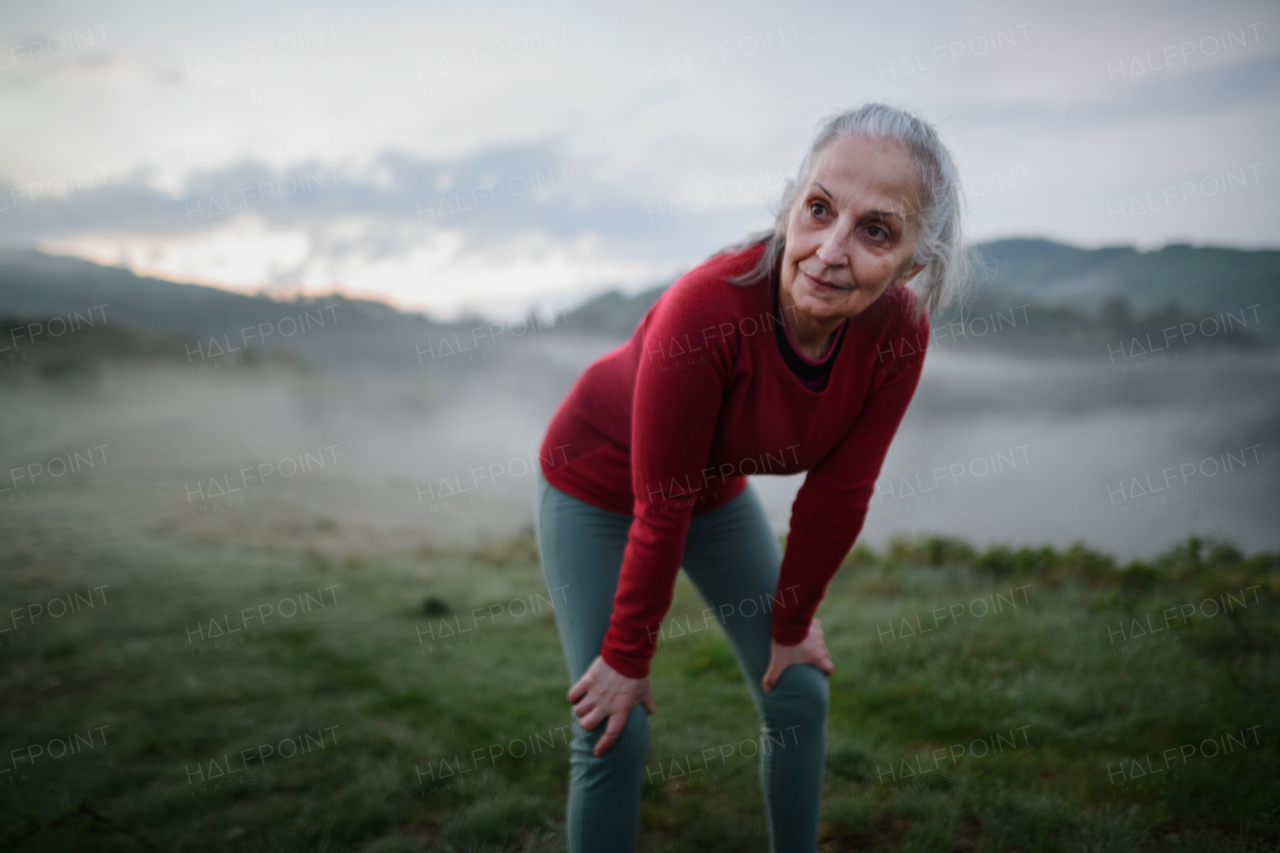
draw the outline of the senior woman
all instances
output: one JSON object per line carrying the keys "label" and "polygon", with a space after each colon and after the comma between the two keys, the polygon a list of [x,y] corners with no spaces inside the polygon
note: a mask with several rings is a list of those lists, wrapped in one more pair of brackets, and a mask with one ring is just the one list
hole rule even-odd
{"label": "senior woman", "polygon": [[[629,342],[600,358],[583,373],[557,411],[543,441],[534,528],[546,582],[565,594],[554,612],[571,676],[574,719],[566,832],[570,851],[634,851],[654,697],[648,679],[649,665],[681,564],[727,634],[762,720],[760,772],[772,851],[815,851],[824,775],[828,677],[834,670],[814,611],[860,531],[883,459],[917,385],[929,336],[924,309],[935,310],[961,274],[960,197],[955,164],[932,127],[913,115],[882,104],[870,104],[827,120],[785,191],[773,231],[712,257],[677,280],[646,313]],[[793,505],[784,556],[747,474],[808,472]],[[919,296],[904,286],[915,278]]]}

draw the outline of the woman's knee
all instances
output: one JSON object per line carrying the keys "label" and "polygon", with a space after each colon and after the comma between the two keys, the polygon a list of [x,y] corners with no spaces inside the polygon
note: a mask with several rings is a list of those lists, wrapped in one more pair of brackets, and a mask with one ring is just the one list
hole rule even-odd
{"label": "woman's knee", "polygon": [[[648,715],[643,705],[637,705],[632,708],[622,731],[608,752],[598,757],[591,755],[591,761],[620,769],[633,769],[638,772],[644,767],[648,752],[650,733]],[[607,729],[607,720],[598,724],[594,730],[586,731],[579,725],[574,726],[586,754],[590,754]]]}
{"label": "woman's knee", "polygon": [[829,686],[827,676],[814,666],[806,664],[788,666],[779,678],[772,691],[764,694],[766,724],[774,728],[784,729],[794,725],[808,726],[825,724],[829,703]]}

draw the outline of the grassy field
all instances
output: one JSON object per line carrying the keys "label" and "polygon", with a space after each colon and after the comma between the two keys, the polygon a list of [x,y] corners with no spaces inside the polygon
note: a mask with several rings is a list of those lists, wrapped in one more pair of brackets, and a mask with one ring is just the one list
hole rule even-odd
{"label": "grassy field", "polygon": [[[0,849],[134,851],[546,851],[563,849],[568,684],[550,605],[528,536],[465,554],[396,539],[358,538],[329,518],[296,519],[261,537],[211,534],[251,525],[257,508],[230,508],[220,529],[180,519],[131,525],[128,508],[84,514],[69,503],[33,502],[0,511],[4,604],[0,617]],[[970,551],[961,542],[897,542],[882,555],[856,549],[820,608],[834,660],[822,850],[1229,851],[1280,849],[1280,775],[1275,771],[1280,702],[1279,562],[1193,541],[1122,571],[1088,550]],[[685,616],[698,623],[701,604],[683,576],[652,673],[657,703],[643,803],[640,850],[705,852],[767,849],[757,775],[758,728],[747,692],[719,629],[678,636]]]}

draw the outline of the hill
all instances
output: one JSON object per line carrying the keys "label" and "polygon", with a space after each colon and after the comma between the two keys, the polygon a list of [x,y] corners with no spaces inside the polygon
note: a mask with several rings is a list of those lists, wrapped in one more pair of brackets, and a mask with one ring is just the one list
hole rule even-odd
{"label": "hill", "polygon": [[1131,247],[1111,247],[1088,250],[1039,239],[1008,239],[979,244],[976,249],[987,269],[975,281],[974,290],[979,295],[1013,301],[1068,305],[1087,311],[1097,311],[1109,300],[1124,298],[1139,312],[1155,311],[1171,304],[1212,314],[1238,310],[1257,303],[1266,303],[1280,285],[1280,251],[1235,249],[1174,244],[1142,254]]}
{"label": "hill", "polygon": [[[1247,319],[1220,335],[1196,332],[1181,342],[1189,348],[1249,347],[1280,343],[1280,326],[1267,320],[1267,297],[1280,281],[1280,252],[1173,245],[1143,254],[1130,247],[1084,249],[1039,239],[1006,239],[974,247],[981,263],[963,303],[933,320],[935,331],[998,320],[1016,308],[1027,321],[998,335],[952,335],[948,342],[963,347],[1009,350],[1024,354],[1102,354],[1137,336],[1160,335],[1173,325],[1227,323],[1226,316]],[[422,359],[420,350],[485,327],[484,319],[444,324],[420,313],[403,312],[381,302],[335,295],[284,300],[135,275],[126,270],[24,249],[0,249],[0,315],[14,320],[87,316],[96,309],[113,323],[144,335],[184,341],[187,362],[204,362],[238,346],[263,351],[288,348],[317,366],[362,365],[413,369]],[[536,326],[617,339],[626,338],[667,285],[629,296],[613,291],[597,296],[561,317]]]}
{"label": "hill", "polygon": [[[1018,305],[1025,323],[1000,335],[971,334],[961,345],[1053,354],[1102,351],[1106,344],[1154,332],[1158,336],[1171,325],[1198,324],[1213,316],[1226,327],[1225,313],[1232,313],[1231,331],[1221,336],[1194,333],[1185,342],[1200,347],[1247,347],[1280,342],[1280,325],[1267,321],[1268,298],[1280,285],[1280,251],[1255,251],[1175,245],[1143,254],[1130,247],[1083,249],[1040,239],[1008,239],[976,245],[977,269],[961,303],[934,319],[935,332],[942,326],[975,322]],[[590,301],[569,315],[571,330],[628,334],[665,288],[659,287],[628,297],[614,290]]]}
{"label": "hill", "polygon": [[[403,312],[378,301],[355,299],[336,294],[285,300],[135,275],[129,271],[72,258],[52,256],[28,249],[0,249],[0,317],[6,317],[5,335],[14,323],[62,317],[78,329],[93,328],[88,321],[94,317],[144,336],[160,336],[186,343],[176,350],[182,359],[194,363],[206,362],[226,351],[288,349],[318,365],[376,364],[387,367],[406,366],[415,360],[413,342],[454,327],[415,313]],[[48,335],[31,343],[52,344]],[[79,347],[67,338],[60,345]]]}

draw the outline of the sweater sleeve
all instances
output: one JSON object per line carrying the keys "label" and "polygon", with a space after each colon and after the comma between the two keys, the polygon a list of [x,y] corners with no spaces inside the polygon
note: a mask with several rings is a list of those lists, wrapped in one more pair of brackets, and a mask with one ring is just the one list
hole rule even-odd
{"label": "sweater sleeve", "polygon": [[[831,580],[862,529],[876,481],[890,445],[916,389],[923,366],[924,350],[908,357],[900,357],[884,368],[885,375],[879,387],[869,394],[852,428],[823,460],[809,470],[794,502],[773,612],[772,638],[782,645],[794,645],[804,641],[811,620]],[[928,319],[922,317],[914,332],[917,341],[929,341]]]}
{"label": "sweater sleeve", "polygon": [[663,617],[669,608],[691,518],[704,482],[704,472],[727,387],[728,348],[712,334],[710,341],[702,331],[717,326],[705,290],[689,287],[667,293],[646,330],[634,389],[631,446],[633,514],[609,626],[600,654],[614,670],[630,678],[646,677]]}

